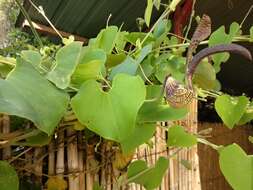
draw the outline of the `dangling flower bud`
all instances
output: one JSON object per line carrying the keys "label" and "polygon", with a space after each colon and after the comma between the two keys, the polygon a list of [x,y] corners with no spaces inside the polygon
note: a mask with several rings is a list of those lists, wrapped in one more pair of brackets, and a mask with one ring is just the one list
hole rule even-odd
{"label": "dangling flower bud", "polygon": [[191,89],[187,88],[183,85],[178,82],[171,76],[168,76],[165,84],[165,88],[166,100],[172,107],[179,108],[184,107],[192,101],[194,92]]}

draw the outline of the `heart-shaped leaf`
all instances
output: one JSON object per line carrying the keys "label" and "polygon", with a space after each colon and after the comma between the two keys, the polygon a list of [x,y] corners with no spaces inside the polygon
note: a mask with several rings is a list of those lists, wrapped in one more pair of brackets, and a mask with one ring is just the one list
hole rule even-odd
{"label": "heart-shaped leaf", "polygon": [[149,124],[139,124],[136,126],[134,131],[131,136],[130,136],[125,140],[121,142],[121,146],[122,150],[125,155],[130,153],[135,150],[135,148],[144,143],[148,141],[153,135],[156,129],[156,124],[151,123]]}
{"label": "heart-shaped leaf", "polygon": [[57,52],[56,57],[56,62],[54,68],[48,73],[47,78],[51,81],[59,88],[64,89],[68,87],[71,79],[71,76],[74,72],[76,67],[79,62],[80,54],[81,56],[82,43],[80,42],[73,42],[63,47]]}
{"label": "heart-shaped leaf", "polygon": [[143,185],[147,190],[151,190],[157,188],[161,183],[163,177],[169,165],[169,160],[163,157],[160,157],[156,163],[155,166],[148,167],[145,161],[141,160],[138,160],[130,164],[127,174],[129,183],[133,183],[132,182]]}
{"label": "heart-shaped leaf", "polygon": [[68,94],[58,89],[41,75],[31,64],[20,58],[18,58],[16,67],[8,76],[6,80],[0,80],[0,112],[9,114],[10,115],[16,115],[20,117],[26,118],[34,122],[37,127],[44,132],[50,135],[59,122],[61,118],[64,114],[66,110],[68,104],[69,98]]}
{"label": "heart-shaped leaf", "polygon": [[228,182],[232,187],[235,190],[252,190],[253,188],[253,155],[248,155],[236,144],[232,144],[221,149],[219,153],[219,162],[221,170],[223,174]]}
{"label": "heart-shaped leaf", "polygon": [[222,95],[217,98],[215,102],[215,107],[216,111],[222,120],[225,124],[227,126],[231,129],[233,128],[235,124],[239,124],[238,123],[245,112],[247,105],[249,101],[247,97],[243,96],[237,97],[232,97],[228,95]]}
{"label": "heart-shaped leaf", "polygon": [[0,161],[0,190],[18,190],[19,188],[19,180],[16,172],[10,164],[6,161]]}
{"label": "heart-shaped leaf", "polygon": [[121,142],[126,139],[129,135],[133,133],[135,127],[136,117],[139,110],[145,99],[146,91],[144,83],[139,76],[136,77],[123,74],[119,74],[114,78],[112,88],[109,92],[103,92],[99,84],[94,80],[89,80],[84,83],[83,84],[80,89],[76,96],[72,99],[71,104],[74,111],[79,121],[84,125],[85,125],[92,131],[107,139],[116,141]]}
{"label": "heart-shaped leaf", "polygon": [[175,125],[171,127],[170,127],[168,131],[168,137],[167,144],[168,146],[183,147],[190,147],[196,144],[197,143],[197,139],[196,136],[193,135],[186,132],[182,126]]}

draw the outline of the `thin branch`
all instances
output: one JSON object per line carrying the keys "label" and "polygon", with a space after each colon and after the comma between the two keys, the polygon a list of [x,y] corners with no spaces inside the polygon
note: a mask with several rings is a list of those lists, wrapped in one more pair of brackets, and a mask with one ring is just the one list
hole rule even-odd
{"label": "thin branch", "polygon": [[29,0],[30,4],[44,17],[49,24],[55,31],[62,40],[63,38],[63,37],[60,33],[52,23],[47,17],[45,14],[44,9],[43,11],[42,7],[38,7],[30,0]]}
{"label": "thin branch", "polygon": [[30,17],[27,12],[22,5],[19,0],[15,0],[15,1],[20,9],[22,13],[27,20],[31,28],[31,30],[39,44],[40,48],[44,47],[43,46],[42,40],[40,39],[39,35],[36,30],[32,22]]}

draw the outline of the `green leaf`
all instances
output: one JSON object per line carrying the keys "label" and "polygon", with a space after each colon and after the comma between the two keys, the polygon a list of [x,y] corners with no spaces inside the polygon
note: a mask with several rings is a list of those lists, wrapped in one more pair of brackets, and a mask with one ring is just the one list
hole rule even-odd
{"label": "green leaf", "polygon": [[25,141],[15,143],[21,146],[26,146],[39,147],[47,145],[50,143],[52,137],[47,135],[46,133],[40,132],[39,134],[25,139]]}
{"label": "green leaf", "polygon": [[106,28],[101,30],[100,32],[92,44],[92,47],[99,49],[103,49],[107,54],[111,54],[112,51],[115,46],[116,40],[117,42],[118,34],[118,27],[116,26],[109,26]]}
{"label": "green leaf", "polygon": [[32,50],[25,50],[21,52],[21,54],[22,58],[29,62],[39,71],[41,70],[40,65],[42,61],[42,58],[39,52]]}
{"label": "green leaf", "polygon": [[164,105],[161,103],[156,101],[154,102],[145,102],[141,107],[138,113],[138,121],[141,122],[155,122],[159,121],[178,120],[184,118],[188,112],[188,110],[184,108],[180,108],[180,109],[173,108],[168,105]]}
{"label": "green leaf", "polygon": [[[139,109],[143,103],[145,99],[146,93],[145,85],[140,77],[135,77],[123,74],[120,74],[115,77],[113,81],[112,88],[109,92],[103,92],[99,84],[94,80],[90,80],[84,83],[83,84],[80,89],[76,96],[72,99],[71,104],[74,111],[79,121],[88,128],[92,131],[105,138],[116,141],[121,142],[127,138],[134,131],[136,119],[137,114]],[[128,91],[131,90],[131,93]]]}
{"label": "green leaf", "polygon": [[247,105],[249,101],[247,97],[243,96],[237,97],[232,97],[228,95],[222,95],[217,98],[215,102],[215,107],[216,111],[222,120],[225,124],[227,126],[231,129],[233,128],[235,124],[238,124],[246,109]]}
{"label": "green leaf", "polygon": [[139,124],[136,126],[134,131],[132,135],[130,136],[125,140],[121,143],[122,150],[124,154],[128,154],[133,151],[135,150],[135,148],[144,143],[148,141],[153,135],[156,129],[156,124],[151,123],[149,124]]}
{"label": "green leaf", "polygon": [[250,31],[250,42],[253,42],[253,26],[251,26]]}
{"label": "green leaf", "polygon": [[[132,44],[132,45],[136,45],[137,40],[139,39],[141,41],[145,38],[147,34],[143,32],[132,32],[128,34],[125,37],[126,41]],[[155,41],[155,39],[152,34],[148,36],[143,45],[145,46]]]}
{"label": "green leaf", "polygon": [[120,73],[124,73],[130,75],[135,75],[136,72],[139,65],[137,63],[132,57],[128,56],[127,56],[125,60],[120,64],[112,68],[112,70],[110,75],[109,77],[111,81],[116,75]]}
{"label": "green leaf", "polygon": [[116,75],[120,73],[123,73],[131,75],[136,75],[137,70],[139,66],[139,65],[152,50],[152,45],[148,45],[144,47],[143,47],[140,52],[138,56],[135,60],[132,58],[128,56],[123,63],[120,64],[114,67],[112,70],[109,78],[111,79]]}
{"label": "green leaf", "polygon": [[116,40],[115,44],[115,48],[117,51],[118,52],[124,52],[125,47],[127,43],[126,38],[125,40],[126,35],[130,34],[129,33],[125,31],[120,31],[122,32],[119,32],[117,37]]}
{"label": "green leaf", "polygon": [[161,0],[154,0],[154,5],[158,11],[160,8]]}
{"label": "green leaf", "polygon": [[59,90],[52,84],[42,76],[40,74],[32,65],[21,58],[18,58],[16,67],[9,75],[6,80],[0,80],[0,112],[9,114],[10,115],[16,115],[20,117],[26,118],[34,122],[37,127],[44,132],[50,135],[59,122],[61,118],[64,114],[68,104],[69,98],[68,94],[64,92]]}
{"label": "green leaf", "polygon": [[64,89],[68,87],[70,83],[71,77],[71,76],[74,72],[76,67],[79,62],[81,52],[82,44],[81,42],[74,42],[67,45],[65,46],[58,51],[56,55],[56,63],[53,69],[48,73],[47,78],[51,81],[59,88]]}
{"label": "green leaf", "polygon": [[[209,39],[209,46],[211,47],[220,44],[230,44],[232,41],[233,37],[235,37],[238,33],[240,29],[240,27],[238,23],[234,22],[230,25],[230,29],[228,34],[226,34],[224,25],[222,26],[212,33]],[[227,53],[220,53],[216,55],[211,56],[214,63],[214,67],[217,73],[218,72],[220,71],[220,65],[228,60],[229,56],[229,54]]]}
{"label": "green leaf", "polygon": [[156,162],[155,166],[148,167],[145,161],[141,160],[138,160],[130,164],[127,174],[129,182],[131,183],[135,183],[143,185],[147,190],[151,190],[156,188],[161,184],[162,180],[163,177],[166,171],[169,166],[169,160],[163,157],[159,157],[158,161]]}
{"label": "green leaf", "polygon": [[63,38],[62,41],[62,42],[64,45],[68,45],[74,42],[75,38],[73,35],[71,35],[67,38]]}
{"label": "green leaf", "polygon": [[119,53],[121,54],[111,54],[107,56],[106,65],[105,63],[106,67],[110,68],[113,67],[114,67],[118,65],[123,62],[126,58],[127,56],[123,53]]}
{"label": "green leaf", "polygon": [[221,170],[223,174],[228,182],[232,187],[235,190],[252,190],[253,188],[253,155],[248,155],[236,144],[232,144],[221,149],[219,153],[219,162]]}
{"label": "green leaf", "polygon": [[0,159],[0,190],[18,190],[19,188],[19,180],[16,172],[10,164],[6,161],[1,161]]}
{"label": "green leaf", "polygon": [[247,107],[247,108],[242,117],[241,117],[239,122],[238,123],[239,125],[243,125],[251,121],[252,119],[253,121],[253,109],[252,105],[253,107],[253,102],[251,102],[249,107]]}
{"label": "green leaf", "polygon": [[164,82],[165,77],[169,74],[171,74],[173,78],[174,78],[179,81],[183,81],[184,77],[185,77],[184,72],[184,67],[186,60],[185,58],[181,56],[177,56],[172,54],[165,54],[160,56],[159,56],[155,62],[156,67],[157,66],[155,74],[156,78],[162,83]]}
{"label": "green leaf", "polygon": [[146,6],[144,18],[147,25],[149,28],[152,13],[153,7],[153,0],[147,0],[147,6]]}
{"label": "green leaf", "polygon": [[168,146],[183,147],[190,147],[196,144],[197,143],[197,139],[196,136],[193,135],[186,132],[183,127],[178,125],[173,125],[175,126],[170,127],[168,131],[168,137],[167,144]]}
{"label": "green leaf", "polygon": [[14,67],[16,63],[16,59],[7,57],[4,57],[0,55],[0,77],[2,78],[6,78],[6,77]]}
{"label": "green leaf", "polygon": [[106,53],[101,49],[89,49],[85,51],[83,55],[80,59],[79,63],[76,68],[73,75],[72,74],[71,83],[75,86],[80,87],[83,82],[90,79],[97,79],[101,77],[102,71],[104,67],[106,60]]}
{"label": "green leaf", "polygon": [[198,66],[195,71],[193,80],[198,86],[199,87],[203,89],[214,89],[216,85],[216,73],[214,67],[209,63],[207,59],[204,59]]}
{"label": "green leaf", "polygon": [[[136,74],[142,77],[142,78],[145,82],[149,76],[150,77],[153,74],[154,70],[154,69],[153,65],[152,67],[153,55],[150,54],[141,64],[141,68],[139,67],[138,66]],[[145,77],[144,75],[145,73]]]}
{"label": "green leaf", "polygon": [[162,42],[167,39],[167,35],[170,30],[172,26],[172,25],[171,21],[167,19],[164,19],[160,21],[155,28],[153,34],[154,38],[156,38],[155,45],[155,47],[159,47]]}
{"label": "green leaf", "polygon": [[101,186],[100,186],[98,182],[95,182],[93,186],[92,190],[103,190],[105,189]]}

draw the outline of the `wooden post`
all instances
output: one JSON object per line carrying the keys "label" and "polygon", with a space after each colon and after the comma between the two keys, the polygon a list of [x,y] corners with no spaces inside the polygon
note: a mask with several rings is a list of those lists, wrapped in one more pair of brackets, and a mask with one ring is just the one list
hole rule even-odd
{"label": "wooden post", "polygon": [[[199,160],[197,152],[197,144],[196,146],[180,151],[170,162],[170,190],[201,190],[200,175],[199,164]],[[188,132],[193,133],[197,133],[197,99],[194,99],[190,105],[189,106],[189,113],[185,119],[181,121],[180,121],[176,123],[184,127]],[[191,164],[191,169],[188,169],[180,163],[185,160]]]}

